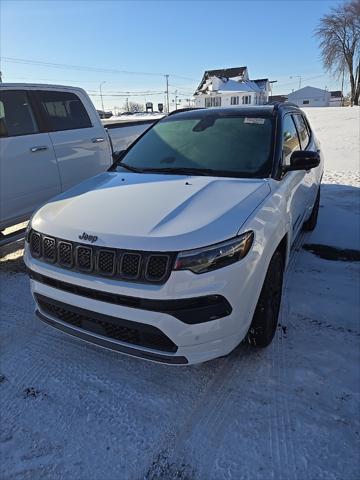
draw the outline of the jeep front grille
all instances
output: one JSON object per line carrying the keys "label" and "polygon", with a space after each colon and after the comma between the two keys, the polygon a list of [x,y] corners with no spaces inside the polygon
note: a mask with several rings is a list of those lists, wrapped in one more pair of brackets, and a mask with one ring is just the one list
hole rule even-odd
{"label": "jeep front grille", "polygon": [[50,262],[62,267],[84,273],[111,277],[128,281],[132,281],[144,283],[165,283],[171,272],[176,254],[172,253],[147,252],[131,251],[105,248],[76,242],[72,242],[44,235],[32,230],[28,236],[31,255],[42,261]]}

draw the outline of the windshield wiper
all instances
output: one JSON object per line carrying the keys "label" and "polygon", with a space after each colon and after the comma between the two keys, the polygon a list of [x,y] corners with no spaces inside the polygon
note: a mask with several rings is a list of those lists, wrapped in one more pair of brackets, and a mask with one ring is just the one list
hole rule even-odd
{"label": "windshield wiper", "polygon": [[248,172],[220,170],[205,168],[178,167],[167,167],[161,168],[145,168],[141,171],[147,173],[149,172],[171,174],[208,176],[223,177],[244,178],[251,177]]}
{"label": "windshield wiper", "polygon": [[131,166],[125,163],[120,162],[118,163],[117,163],[116,167],[122,167],[129,171],[139,173],[143,173],[144,171],[144,170]]}
{"label": "windshield wiper", "polygon": [[145,168],[141,171],[145,172],[164,173],[186,175],[200,175],[204,176],[209,175],[217,175],[217,171],[212,169],[208,169],[184,167],[167,167],[163,168],[159,167],[160,168]]}

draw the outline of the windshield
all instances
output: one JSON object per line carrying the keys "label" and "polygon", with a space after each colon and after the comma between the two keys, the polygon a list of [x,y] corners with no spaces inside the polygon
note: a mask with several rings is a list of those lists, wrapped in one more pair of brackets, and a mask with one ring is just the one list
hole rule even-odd
{"label": "windshield", "polygon": [[271,169],[272,122],[270,117],[228,115],[198,111],[186,116],[181,115],[167,118],[159,122],[144,135],[138,142],[134,144],[123,158],[121,163],[134,169],[141,171],[171,172],[183,174],[200,174],[248,177],[262,177],[269,176]]}

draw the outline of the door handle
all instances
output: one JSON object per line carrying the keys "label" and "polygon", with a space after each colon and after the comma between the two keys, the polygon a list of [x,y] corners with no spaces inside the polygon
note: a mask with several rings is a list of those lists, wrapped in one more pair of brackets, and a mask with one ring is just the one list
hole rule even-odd
{"label": "door handle", "polygon": [[43,151],[48,149],[48,147],[46,146],[35,146],[31,148],[30,149],[31,152]]}
{"label": "door handle", "polygon": [[92,143],[99,143],[104,141],[104,138],[100,137],[96,138],[92,138]]}

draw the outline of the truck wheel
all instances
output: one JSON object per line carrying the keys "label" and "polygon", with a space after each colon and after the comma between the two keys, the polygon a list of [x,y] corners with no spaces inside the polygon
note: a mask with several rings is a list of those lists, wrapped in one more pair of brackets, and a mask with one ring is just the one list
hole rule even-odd
{"label": "truck wheel", "polygon": [[275,334],[277,326],[282,294],[284,263],[283,255],[280,251],[276,251],[271,259],[262,289],[258,301],[251,325],[247,335],[247,342],[254,346],[262,348],[268,346],[271,342]]}
{"label": "truck wheel", "polygon": [[319,188],[313,209],[311,215],[307,221],[303,223],[303,230],[307,231],[311,231],[314,230],[317,224],[318,215],[319,211],[320,203],[320,188]]}

